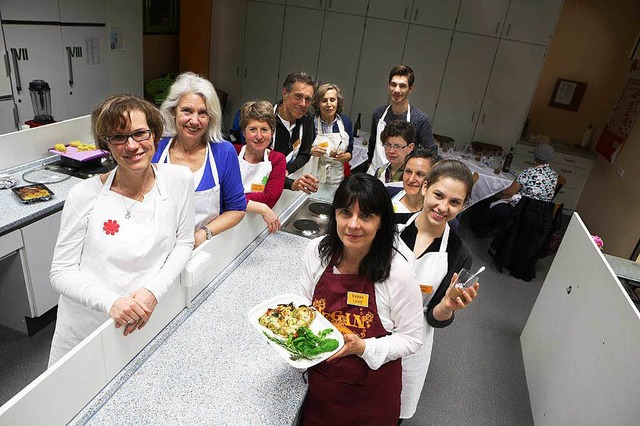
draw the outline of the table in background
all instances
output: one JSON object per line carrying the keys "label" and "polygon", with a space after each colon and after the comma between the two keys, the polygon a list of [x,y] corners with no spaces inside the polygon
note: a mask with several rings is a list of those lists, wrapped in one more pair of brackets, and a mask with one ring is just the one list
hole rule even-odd
{"label": "table in background", "polygon": [[368,161],[368,145],[363,145],[363,140],[368,143],[369,135],[365,132],[361,132],[360,136],[354,137],[354,141],[351,161],[350,159],[349,164],[352,170],[367,161]]}
{"label": "table in background", "polygon": [[469,202],[468,207],[476,203],[492,196],[500,192],[509,187],[515,178],[514,174],[501,172],[498,174],[494,173],[492,168],[482,165],[474,160],[462,158],[459,153],[443,152],[439,152],[440,156],[445,159],[456,159],[468,166],[472,173],[477,172],[479,176],[478,180],[474,185]]}

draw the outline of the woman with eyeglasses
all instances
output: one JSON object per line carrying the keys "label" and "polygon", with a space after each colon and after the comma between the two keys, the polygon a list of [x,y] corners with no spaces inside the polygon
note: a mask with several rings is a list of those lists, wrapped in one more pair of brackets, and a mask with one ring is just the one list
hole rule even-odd
{"label": "woman with eyeglasses", "polygon": [[50,276],[52,287],[61,294],[58,304],[57,319],[49,361],[50,367],[109,318],[114,320],[116,328],[122,328],[125,336],[143,327],[149,321],[158,302],[186,265],[192,252],[194,240],[193,180],[187,168],[171,165],[153,166],[151,160],[163,130],[162,118],[158,110],[148,102],[129,95],[116,95],[106,99],[91,113],[92,133],[97,145],[110,152],[118,166],[111,172],[82,181],[70,191],[64,205],[60,230],[54,253]]}
{"label": "woman with eyeglasses", "polygon": [[375,176],[388,186],[393,186],[402,187],[403,165],[406,157],[414,148],[414,139],[415,131],[412,124],[403,120],[394,120],[386,125],[381,134],[381,139],[386,158],[388,162],[375,171]]}
{"label": "woman with eyeglasses", "polygon": [[315,112],[314,119],[314,140],[311,150],[311,155],[319,158],[319,176],[325,177],[324,181],[329,184],[339,184],[344,176],[344,165],[351,160],[353,147],[353,127],[349,117],[342,114],[344,103],[342,94],[338,86],[334,84],[321,84],[315,94],[313,104]]}
{"label": "woman with eyeglasses", "polygon": [[238,224],[245,215],[246,203],[237,154],[232,144],[222,139],[221,120],[222,115],[219,101],[213,85],[207,80],[191,72],[187,72],[178,76],[160,108],[167,132],[174,136],[161,139],[156,153],[152,161],[156,163],[169,163],[183,165],[189,168],[193,175],[195,191],[195,247]]}
{"label": "woman with eyeglasses", "polygon": [[252,101],[244,103],[240,111],[239,123],[246,144],[237,147],[243,186],[247,201],[247,212],[260,214],[267,225],[269,232],[276,232],[280,227],[280,222],[278,217],[272,209],[282,194],[284,187],[286,172],[286,159],[283,153],[269,149],[276,124],[276,119],[272,104],[267,101]]}

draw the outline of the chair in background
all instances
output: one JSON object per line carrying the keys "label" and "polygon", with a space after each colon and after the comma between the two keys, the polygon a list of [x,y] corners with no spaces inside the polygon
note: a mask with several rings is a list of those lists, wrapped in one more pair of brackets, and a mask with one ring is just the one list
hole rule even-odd
{"label": "chair in background", "polygon": [[567,180],[564,176],[560,175],[558,175],[558,177],[553,199],[556,197],[564,185],[566,184]]}
{"label": "chair in background", "polygon": [[434,133],[433,136],[436,143],[440,148],[441,149],[446,152],[449,149],[454,149],[455,151],[455,140],[452,138],[448,136],[437,134]]}

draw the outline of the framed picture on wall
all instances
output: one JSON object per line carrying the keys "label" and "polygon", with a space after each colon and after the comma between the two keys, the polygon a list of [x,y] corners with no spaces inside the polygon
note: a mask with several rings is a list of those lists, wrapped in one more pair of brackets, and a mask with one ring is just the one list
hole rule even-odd
{"label": "framed picture on wall", "polygon": [[144,34],[177,34],[179,27],[179,4],[178,0],[143,0],[144,20]]}
{"label": "framed picture on wall", "polygon": [[587,87],[587,83],[558,78],[554,87],[549,104],[551,106],[566,109],[573,111],[577,111]]}

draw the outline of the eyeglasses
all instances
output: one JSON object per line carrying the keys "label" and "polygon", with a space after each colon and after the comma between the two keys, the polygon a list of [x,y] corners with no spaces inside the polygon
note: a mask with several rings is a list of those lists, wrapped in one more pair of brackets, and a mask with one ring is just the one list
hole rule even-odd
{"label": "eyeglasses", "polygon": [[133,140],[137,142],[141,142],[147,140],[151,137],[151,130],[139,130],[129,134],[117,134],[109,136],[105,136],[105,139],[112,145],[121,145],[127,143],[129,138],[133,138]]}
{"label": "eyeglasses", "polygon": [[406,145],[391,144],[387,143],[383,143],[382,145],[385,150],[390,150],[392,149],[397,150],[401,150],[407,148],[408,144]]}

